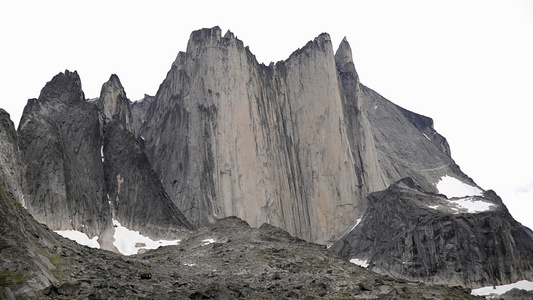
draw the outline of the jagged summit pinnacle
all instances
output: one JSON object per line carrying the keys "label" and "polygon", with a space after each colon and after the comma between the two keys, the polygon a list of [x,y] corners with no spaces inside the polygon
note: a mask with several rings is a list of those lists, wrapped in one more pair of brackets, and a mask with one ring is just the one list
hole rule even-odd
{"label": "jagged summit pinnacle", "polygon": [[105,121],[118,120],[125,125],[129,132],[134,132],[130,109],[130,102],[122,85],[119,78],[116,74],[112,74],[107,82],[102,85],[102,87],[99,100],[97,105],[99,109],[104,115]]}
{"label": "jagged summit pinnacle", "polygon": [[289,61],[295,57],[303,53],[308,53],[313,50],[311,49],[316,49],[327,52],[331,52],[333,56],[333,50],[331,42],[331,38],[329,34],[327,33],[321,33],[320,35],[315,38],[311,41],[310,41],[303,47],[298,49],[292,53],[286,61]]}
{"label": "jagged summit pinnacle", "polygon": [[344,37],[339,46],[335,54],[335,59],[337,67],[340,72],[353,72],[357,78],[358,76],[354,65],[351,47],[346,37]]}
{"label": "jagged summit pinnacle", "polygon": [[66,103],[72,103],[78,101],[83,101],[85,97],[81,87],[81,81],[77,71],[71,72],[69,70],[65,70],[65,73],[62,72],[53,77],[51,81],[49,81],[41,91],[39,98],[39,101],[46,101],[55,100],[60,101]]}
{"label": "jagged summit pinnacle", "polygon": [[220,27],[216,26],[211,28],[205,28],[198,30],[192,32],[189,39],[187,47],[187,53],[191,54],[203,47],[216,47],[217,45],[230,44],[234,43],[238,46],[244,48],[243,44],[229,29],[222,37],[222,31]]}

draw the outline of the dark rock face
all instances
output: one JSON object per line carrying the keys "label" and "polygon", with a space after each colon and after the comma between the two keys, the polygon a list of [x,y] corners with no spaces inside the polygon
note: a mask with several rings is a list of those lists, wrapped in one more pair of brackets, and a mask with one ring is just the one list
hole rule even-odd
{"label": "dark rock face", "polygon": [[25,193],[28,209],[37,219],[56,231],[73,229],[87,233],[89,237],[99,236],[100,245],[105,249],[114,250],[112,216],[116,218],[122,225],[153,237],[169,237],[192,227],[170,200],[140,147],[135,137],[129,102],[118,78],[115,74],[103,85],[100,98],[95,101],[85,101],[78,74],[67,71],[56,76],[44,88],[39,99],[30,99],[24,111],[19,131],[19,142],[23,163],[27,166],[25,174]]}
{"label": "dark rock face", "polygon": [[105,125],[104,134],[104,172],[108,190],[109,200],[112,206],[114,218],[127,228],[139,231],[144,235],[159,239],[178,235],[185,229],[193,229],[183,215],[172,202],[166,193],[157,175],[152,169],[145,155],[142,151],[133,133],[126,129],[123,123],[117,121],[113,121]]}
{"label": "dark rock face", "polygon": [[401,108],[365,86],[361,84],[361,92],[363,100],[363,110],[371,125],[375,146],[375,150],[382,176],[387,187],[402,178],[409,177],[413,179],[428,192],[437,192],[435,185],[443,176],[448,175],[459,179],[472,185],[477,186],[468,176],[464,174],[450,156],[450,150],[446,140],[433,129],[433,120],[429,118]]}
{"label": "dark rock face", "polygon": [[147,111],[151,103],[155,100],[155,96],[150,96],[145,94],[143,99],[136,101],[131,104],[131,112],[134,129],[135,133],[138,134],[142,125],[145,121]]}
{"label": "dark rock face", "polygon": [[113,74],[107,82],[103,84],[101,91],[100,98],[98,99],[97,106],[101,113],[103,119],[106,124],[112,121],[116,121],[122,124],[129,131],[133,133],[134,131],[134,127],[130,109],[130,101],[129,101],[117,75]]}
{"label": "dark rock face", "polygon": [[22,179],[23,173],[20,152],[18,148],[18,138],[13,124],[8,113],[4,110],[0,108],[0,181],[8,190],[12,192],[15,197],[21,204],[25,205],[22,189]]}
{"label": "dark rock face", "polygon": [[494,297],[495,300],[526,300],[533,299],[533,291],[527,291],[515,288],[499,296]]}
{"label": "dark rock face", "polygon": [[533,278],[533,241],[510,215],[498,196],[493,191],[486,191],[482,199],[495,205],[491,210],[477,213],[464,213],[454,214],[442,209],[435,209],[428,207],[449,201],[441,195],[426,193],[408,177],[383,191],[374,193],[369,196],[369,207],[360,224],[332,246],[331,250],[349,259],[354,258],[369,260],[370,269],[380,273],[410,280],[452,285],[465,285],[474,287],[505,284],[528,278]]}
{"label": "dark rock face", "polygon": [[30,99],[24,110],[18,131],[20,148],[23,162],[26,166],[24,194],[28,211],[38,220],[57,230],[73,229],[84,232],[90,237],[99,236],[100,241],[111,240],[113,232],[109,207],[107,202],[100,148],[103,143],[103,137],[100,129],[99,114],[96,107],[86,102],[81,87],[80,79],[77,73],[66,71],[55,76],[43,89],[38,99]]}
{"label": "dark rock face", "polygon": [[111,207],[114,219],[118,220],[122,225],[154,238],[172,237],[174,238],[184,230],[193,229],[183,215],[171,201],[135,137],[130,108],[130,103],[117,75],[112,75],[109,80],[102,87],[101,96],[97,103],[103,117],[103,131],[104,139],[101,151],[109,203]]}
{"label": "dark rock face", "polygon": [[57,235],[45,229],[43,225],[37,223],[6,188],[0,183],[0,299],[36,299],[38,291],[48,286],[59,282],[55,276],[55,267],[52,262],[57,257],[47,251],[43,245],[57,245]]}

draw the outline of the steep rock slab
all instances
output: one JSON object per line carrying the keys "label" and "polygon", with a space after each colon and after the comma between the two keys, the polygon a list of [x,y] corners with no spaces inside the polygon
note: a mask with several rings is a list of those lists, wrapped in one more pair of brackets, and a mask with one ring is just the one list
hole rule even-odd
{"label": "steep rock slab", "polygon": [[135,134],[138,135],[140,131],[141,126],[145,121],[147,111],[151,103],[155,100],[155,96],[150,96],[145,94],[143,99],[136,101],[132,102],[130,107],[133,125]]}
{"label": "steep rock slab", "polygon": [[21,160],[20,152],[18,146],[18,139],[14,125],[10,118],[9,114],[4,110],[0,108],[0,182],[5,186],[7,190],[11,191],[17,200],[23,205],[25,205],[22,187],[23,170]]}
{"label": "steep rock slab", "polygon": [[324,242],[332,240],[364,210],[362,195],[346,127],[333,50],[328,34],[321,35],[293,54],[288,60],[266,66],[258,64],[255,58],[231,32],[221,37],[220,27],[193,32],[185,53],[179,54],[149,109],[140,134],[145,138],[147,155],[173,201],[193,224],[206,225],[218,217],[236,215],[256,226],[266,222],[279,226],[300,237],[313,241]]}
{"label": "steep rock slab", "polygon": [[192,228],[183,215],[171,201],[135,137],[132,120],[129,101],[117,75],[112,75],[107,83],[103,84],[100,97],[97,104],[102,116],[104,141],[101,148],[107,195],[114,218],[127,228],[138,231],[142,234],[154,238],[174,238],[178,235],[182,235],[184,231]]}
{"label": "steep rock slab", "polygon": [[130,229],[138,231],[142,234],[154,238],[168,238],[183,235],[184,231],[193,228],[170,199],[164,189],[157,175],[151,167],[149,162],[132,133],[124,127],[124,124],[114,121],[105,126],[104,144],[103,148],[104,158],[104,170],[110,203],[113,209],[113,218],[119,221],[124,226]]}
{"label": "steep rock slab", "polygon": [[352,157],[353,157],[356,170],[356,175],[360,184],[359,188],[364,196],[370,192],[384,190],[389,184],[382,174],[383,170],[378,159],[372,128],[372,126],[377,124],[370,124],[364,105],[365,100],[361,92],[362,87],[353,62],[351,47],[345,37],[335,54],[335,60],[338,74],[338,78],[343,104],[343,111],[347,129]]}
{"label": "steep rock slab", "polygon": [[97,102],[97,106],[101,113],[103,119],[106,124],[112,121],[116,121],[122,123],[127,130],[133,133],[134,129],[130,106],[130,102],[126,95],[126,94],[117,75],[112,74],[109,80],[102,85],[100,96]]}
{"label": "steep rock slab", "polygon": [[513,219],[498,196],[492,191],[484,192],[483,196],[472,197],[470,205],[477,203],[477,207],[458,207],[462,202],[456,199],[449,199],[439,194],[428,194],[410,178],[406,178],[393,185],[386,190],[369,195],[369,207],[362,220],[352,231],[333,245],[331,250],[349,259],[356,259],[369,263],[369,268],[376,272],[410,280],[451,285],[464,285],[472,287],[507,284],[520,280],[533,278],[533,241],[524,227]]}
{"label": "steep rock slab", "polygon": [[23,162],[26,166],[24,192],[27,209],[37,220],[46,224],[54,230],[67,230],[72,229],[84,232],[90,237],[98,236],[102,247],[112,249],[110,244],[113,232],[109,207],[107,201],[100,149],[103,142],[100,126],[98,110],[95,106],[86,102],[81,86],[80,78],[76,72],[66,71],[55,76],[42,90],[38,99],[30,99],[25,107],[18,131],[20,148]]}
{"label": "steep rock slab", "polygon": [[36,222],[4,186],[0,184],[0,272],[0,299],[36,299],[35,292],[58,282],[54,275],[55,266],[51,263],[50,258],[54,256],[37,242],[58,245],[52,232],[46,231],[42,225]]}
{"label": "steep rock slab", "polygon": [[475,185],[472,179],[463,173],[451,157],[450,148],[445,138],[433,129],[433,119],[415,113],[398,106],[367,87],[361,84],[362,110],[367,117],[371,127],[375,148],[375,154],[379,162],[382,179],[386,187],[403,178],[410,177],[428,192],[437,192],[435,185],[443,177],[447,175],[460,179]]}

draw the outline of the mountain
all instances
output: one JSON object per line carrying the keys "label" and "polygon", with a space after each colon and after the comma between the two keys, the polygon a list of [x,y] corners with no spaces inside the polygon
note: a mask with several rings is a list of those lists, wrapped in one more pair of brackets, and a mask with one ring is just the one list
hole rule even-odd
{"label": "mountain", "polygon": [[66,71],[55,76],[43,89],[38,99],[30,99],[23,113],[18,131],[20,151],[23,163],[26,167],[24,182],[26,204],[29,212],[39,221],[44,223],[54,230],[77,230],[85,233],[91,238],[97,235],[101,248],[113,250],[114,230],[112,219],[116,219],[123,225],[151,236],[158,237],[193,228],[169,199],[156,175],[151,168],[134,135],[129,102],[117,76],[113,75],[103,86],[100,98],[95,101],[86,101],[81,86],[81,81],[77,73]]}
{"label": "mountain", "polygon": [[131,105],[131,112],[134,129],[134,133],[138,133],[142,124],[144,123],[145,119],[146,113],[151,103],[154,101],[155,97],[148,95],[145,94],[144,98],[138,101],[133,102]]}
{"label": "mountain", "polygon": [[518,281],[523,278],[530,278],[533,265],[533,240],[525,233],[525,229],[511,217],[500,198],[492,191],[485,191],[482,196],[475,196],[478,204],[483,201],[491,208],[479,212],[459,210],[457,203],[462,200],[451,200],[441,194],[427,193],[410,178],[406,178],[392,185],[385,190],[373,193],[369,196],[369,208],[360,222],[346,235],[337,241],[330,249],[344,257],[366,261],[368,268],[379,273],[409,280],[439,284],[464,285],[474,287],[500,285]]}
{"label": "mountain", "polygon": [[[296,51],[287,60],[267,65],[259,64],[247,47],[229,31],[223,36],[219,27],[192,32],[186,52],[179,53],[144,117],[139,133],[145,143],[145,152],[171,198],[191,223],[199,227],[207,225],[217,218],[236,215],[256,227],[264,223],[276,225],[305,240],[336,246],[331,249],[348,258],[368,259],[373,270],[412,280],[474,286],[512,282],[519,278],[532,278],[533,249],[528,231],[514,221],[503,204],[493,192],[485,191],[463,172],[451,157],[451,151],[446,139],[433,129],[433,119],[401,108],[359,82],[348,41],[344,39],[335,53],[328,34],[322,34]],[[479,204],[493,203],[489,212],[463,211],[459,217],[454,210],[432,210],[435,226],[420,227],[420,216],[426,215],[435,194],[440,194],[439,185],[450,182],[477,193],[457,195],[461,200]],[[410,254],[426,245],[414,242],[403,247],[396,245],[395,252],[385,246],[402,237],[409,240],[416,230],[427,230],[426,240],[438,235],[440,218],[450,220],[462,229],[461,218],[468,218],[471,224],[455,239],[446,238],[436,250]],[[396,207],[376,201],[375,193],[387,190],[401,180],[413,181],[426,199],[416,205]],[[489,234],[506,234],[498,243],[510,245],[495,248],[486,243]],[[387,235],[379,232],[389,219],[397,218],[398,214],[406,215],[397,226],[388,226]],[[503,223],[486,228],[487,214]],[[376,205],[389,207],[391,214],[381,214]],[[461,252],[479,249],[475,259]],[[391,260],[393,256],[408,258],[412,264],[407,267],[402,259]],[[376,245],[370,247],[357,243],[363,238]],[[454,191],[450,191],[453,195],[440,197],[444,204],[455,196]],[[425,262],[417,269],[410,267],[419,259]],[[361,218],[363,222],[359,230],[351,231]],[[396,203],[388,197],[380,197],[381,201]],[[363,226],[372,219],[368,228]]]}
{"label": "mountain", "polygon": [[100,149],[103,143],[103,137],[100,130],[99,113],[97,107],[86,101],[81,86],[81,81],[77,73],[68,71],[57,75],[43,88],[38,99],[30,99],[25,107],[18,130],[19,144],[22,160],[26,168],[24,184],[27,209],[37,220],[46,224],[52,229],[59,230],[73,229],[87,233],[90,237],[99,236],[99,240],[107,249],[111,249],[113,230],[110,211],[108,207]]}
{"label": "mountain", "polygon": [[[364,263],[371,270],[397,278],[428,283],[474,287],[508,283],[533,277],[533,236],[530,230],[515,221],[495,192],[481,188],[454,163],[447,140],[434,130],[432,119],[400,107],[361,83],[353,62],[351,47],[345,38],[335,52],[329,36],[325,32],[293,53],[287,60],[268,65],[260,64],[245,45],[229,31],[223,35],[219,27],[193,31],[185,52],[180,52],[155,96],[145,96],[142,101],[130,102],[117,75],[112,75],[102,87],[100,98],[85,100],[78,73],[66,71],[55,76],[43,89],[39,97],[28,101],[17,133],[6,129],[2,152],[6,163],[0,178],[4,184],[38,221],[55,230],[76,230],[97,238],[101,248],[115,251],[117,223],[153,238],[186,239],[229,222],[237,235],[253,230],[227,221],[235,217],[260,231],[275,226],[300,240],[329,246],[329,250],[355,262]],[[254,238],[241,242],[245,245],[260,243]],[[252,251],[252,245],[238,251]],[[194,256],[203,261],[211,258]]]}
{"label": "mountain", "polygon": [[352,148],[351,142],[358,143],[365,139],[347,130],[333,50],[328,34],[323,34],[292,55],[288,60],[266,66],[259,64],[255,58],[231,32],[221,37],[220,27],[193,32],[185,53],[180,53],[157,93],[156,98],[148,110],[140,132],[145,140],[146,153],[169,195],[191,223],[197,226],[204,226],[218,217],[235,215],[246,220],[254,227],[266,222],[287,229],[290,233],[307,240],[321,243],[331,241],[343,230],[351,226],[352,221],[363,214],[366,205],[364,197],[371,186],[363,183],[376,181],[377,189],[386,188],[380,179],[369,178],[375,175],[369,171],[362,173],[361,157],[372,154]]}

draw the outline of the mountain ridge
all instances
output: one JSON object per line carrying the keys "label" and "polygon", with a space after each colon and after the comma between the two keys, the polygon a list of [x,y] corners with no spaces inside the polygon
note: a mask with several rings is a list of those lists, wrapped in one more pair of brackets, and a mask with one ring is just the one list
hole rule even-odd
{"label": "mountain ridge", "polygon": [[[510,282],[519,279],[533,279],[531,233],[515,221],[495,194],[481,188],[454,163],[447,140],[434,130],[432,119],[402,108],[361,83],[354,64],[350,44],[344,38],[335,52],[328,34],[322,34],[291,54],[287,60],[267,65],[259,64],[247,47],[229,31],[223,36],[219,26],[192,32],[186,51],[179,53],[154,97],[146,96],[142,102],[130,102],[116,74],[103,85],[100,97],[92,102],[85,99],[77,72],[60,73],[46,85],[38,99],[29,99],[18,130],[11,143],[19,145],[24,175],[20,182],[28,210],[52,229],[75,229],[99,237],[104,249],[114,250],[112,220],[149,236],[181,238],[189,235],[194,228],[205,228],[234,215],[257,229],[266,223],[281,228],[297,238],[325,245],[346,258],[368,259],[372,270],[410,280],[470,286]],[[438,246],[422,253],[425,241],[434,239],[441,228],[434,223],[440,219],[463,230],[460,237],[435,241]],[[439,184],[446,178],[480,191],[481,195],[466,195],[458,200],[440,191]],[[509,247],[478,247],[487,243],[486,234],[506,233],[498,243],[508,243]],[[459,201],[489,205],[488,211],[472,211],[459,205]],[[476,260],[462,256],[463,249],[476,249]],[[17,150],[3,152],[16,163]],[[395,228],[386,220],[400,217]],[[370,237],[375,247],[359,242]],[[377,228],[389,228],[386,234],[375,233]],[[405,268],[402,263],[407,261],[419,268]],[[7,178],[17,178],[16,174],[6,170]],[[498,226],[484,226],[492,218]],[[488,256],[494,263],[483,265]],[[380,247],[392,243],[394,248]],[[9,185],[16,191],[17,183]]]}

